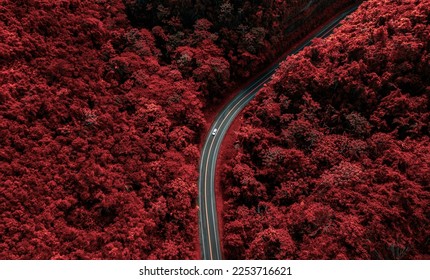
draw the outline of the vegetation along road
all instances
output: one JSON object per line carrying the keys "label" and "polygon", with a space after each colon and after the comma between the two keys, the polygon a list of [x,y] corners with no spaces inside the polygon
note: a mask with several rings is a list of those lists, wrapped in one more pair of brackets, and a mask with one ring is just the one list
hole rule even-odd
{"label": "vegetation along road", "polygon": [[[201,258],[209,260],[218,260],[222,258],[216,209],[215,189],[215,179],[216,163],[222,141],[229,127],[240,112],[255,96],[265,83],[269,81],[276,70],[281,65],[279,61],[256,78],[244,88],[219,112],[212,125],[206,140],[201,154],[199,182],[199,223],[201,250]],[[334,19],[326,25],[316,34],[287,55],[295,54],[310,44],[311,40],[318,37],[323,38],[329,35],[340,23],[344,18],[355,10],[359,6],[357,5],[340,14]]]}

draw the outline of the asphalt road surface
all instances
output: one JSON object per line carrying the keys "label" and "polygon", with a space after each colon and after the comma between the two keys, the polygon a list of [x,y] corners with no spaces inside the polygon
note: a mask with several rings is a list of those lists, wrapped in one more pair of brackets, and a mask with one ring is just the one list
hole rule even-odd
{"label": "asphalt road surface", "polygon": [[[210,130],[201,153],[199,185],[199,227],[200,233],[201,255],[202,259],[209,260],[218,260],[222,259],[221,247],[220,243],[217,216],[216,200],[215,195],[215,177],[216,163],[221,144],[226,133],[229,127],[236,117],[248,103],[252,100],[263,85],[270,81],[271,77],[279,66],[280,60],[276,64],[256,78],[238,93],[233,100],[226,105],[219,113],[213,123]],[[294,54],[300,51],[305,47],[309,45],[311,40],[317,37],[322,38],[327,37],[340,22],[344,18],[355,10],[359,6],[357,5],[341,14],[335,19],[322,28],[316,35],[309,39],[296,49],[290,52],[288,55]]]}

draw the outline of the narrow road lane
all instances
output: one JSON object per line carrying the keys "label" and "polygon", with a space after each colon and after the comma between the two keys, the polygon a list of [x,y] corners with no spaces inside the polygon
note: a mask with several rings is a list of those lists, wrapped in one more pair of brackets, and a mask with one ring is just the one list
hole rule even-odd
{"label": "narrow road lane", "polygon": [[[217,159],[221,144],[229,127],[236,117],[243,109],[255,96],[265,83],[269,81],[276,70],[279,66],[280,62],[278,62],[264,73],[254,79],[254,81],[239,92],[235,98],[222,109],[213,122],[201,153],[199,185],[199,223],[201,250],[202,259],[209,260],[221,260],[222,256],[220,244],[215,193],[215,172]],[[309,39],[296,49],[287,55],[289,55],[297,53],[310,44],[311,40],[317,37],[325,37],[332,32],[334,28],[338,26],[341,20],[358,8],[358,5],[341,14],[335,19],[319,31],[316,35]]]}

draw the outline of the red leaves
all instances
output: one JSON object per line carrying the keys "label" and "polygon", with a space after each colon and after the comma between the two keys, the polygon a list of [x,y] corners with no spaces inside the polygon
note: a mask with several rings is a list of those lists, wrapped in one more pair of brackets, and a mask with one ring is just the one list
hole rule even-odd
{"label": "red leaves", "polygon": [[[122,2],[114,1],[111,6],[89,2],[66,3],[58,4],[27,3],[25,12],[10,2],[3,11],[10,24],[0,26],[0,36],[5,37],[1,59],[7,59],[1,74],[2,86],[0,101],[0,192],[0,219],[6,222],[0,226],[2,237],[0,257],[5,259],[124,258],[142,259],[149,258],[196,258],[195,240],[198,236],[196,213],[197,182],[198,134],[203,127],[202,100],[198,99],[197,84],[191,80],[184,80],[176,66],[160,62],[160,51],[155,45],[156,41],[151,32],[143,28],[136,29],[124,24]],[[163,37],[162,30],[153,29],[158,39]],[[158,252],[157,245],[166,243],[166,248]],[[36,20],[38,24],[30,28],[29,24]],[[202,29],[208,24],[202,21]]]}
{"label": "red leaves", "polygon": [[[373,258],[406,259],[429,259],[429,175],[430,162],[429,151],[428,68],[422,68],[423,62],[429,65],[429,58],[422,49],[428,42],[428,36],[422,36],[427,22],[421,15],[429,15],[429,8],[411,1],[396,3],[368,1],[328,39],[315,41],[313,45],[284,62],[272,81],[256,98],[244,112],[244,121],[237,138],[237,154],[225,171],[224,210],[224,229],[227,258],[369,259]],[[264,197],[257,191],[248,191],[248,181],[266,190]],[[261,205],[271,205],[266,212],[258,211]],[[246,247],[240,251],[234,245]]]}
{"label": "red leaves", "polygon": [[255,259],[259,260],[264,259],[286,259],[296,250],[295,245],[288,231],[284,229],[275,229],[269,228],[261,232],[260,232],[250,245],[249,250],[246,256],[247,259]]}

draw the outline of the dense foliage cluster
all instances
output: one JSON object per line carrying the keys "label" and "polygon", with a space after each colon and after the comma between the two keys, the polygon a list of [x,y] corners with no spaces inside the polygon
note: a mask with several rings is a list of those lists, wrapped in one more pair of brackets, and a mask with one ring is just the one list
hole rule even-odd
{"label": "dense foliage cluster", "polygon": [[183,77],[175,65],[160,65],[157,58],[160,52],[155,46],[155,38],[149,30],[131,28],[120,3],[115,1],[25,1],[3,1],[0,11],[0,56],[1,64],[0,85],[0,258],[18,259],[79,258],[156,258],[196,258],[195,241],[197,237],[196,206],[198,149],[196,145],[205,122],[201,111],[202,103],[197,83]]}
{"label": "dense foliage cluster", "polygon": [[[322,15],[316,16],[316,11],[331,6],[328,16],[347,1],[216,1],[41,0],[1,0],[0,8],[0,258],[4,259],[101,258],[130,259],[186,259],[198,257],[197,194],[197,168],[200,138],[205,126],[203,109],[209,101],[234,85],[239,77],[245,77],[282,49],[281,41],[304,33],[321,21]],[[311,17],[301,27],[290,25],[297,18]]]}
{"label": "dense foliage cluster", "polygon": [[302,52],[287,59],[271,81],[244,112],[244,122],[236,137],[236,153],[224,169],[223,189],[224,207],[224,238],[225,254],[227,258],[270,259],[430,259],[430,253],[430,60],[430,34],[429,29],[430,1],[409,1],[369,0],[326,40],[318,39]]}
{"label": "dense foliage cluster", "polygon": [[205,86],[200,88],[205,95],[209,95],[211,99],[216,98],[233,84],[248,77],[262,66],[270,62],[281,53],[298,38],[302,37],[333,15],[341,9],[357,1],[324,0],[320,1],[308,0],[265,0],[261,1],[221,0],[217,1],[203,0],[190,1],[162,0],[149,1],[129,0],[124,0],[131,23],[135,26],[143,26],[151,28],[157,40],[157,46],[161,51],[161,60],[165,63],[176,63],[185,76],[192,76],[199,81],[206,81]]}

